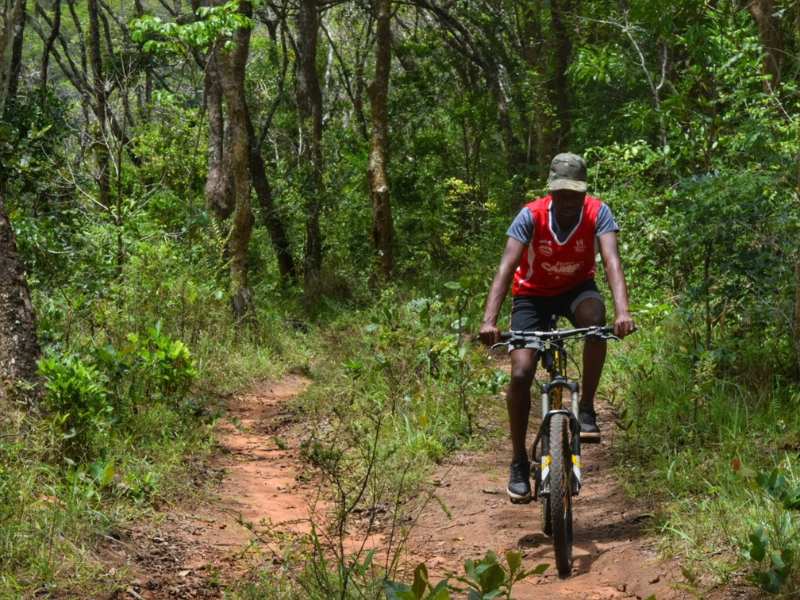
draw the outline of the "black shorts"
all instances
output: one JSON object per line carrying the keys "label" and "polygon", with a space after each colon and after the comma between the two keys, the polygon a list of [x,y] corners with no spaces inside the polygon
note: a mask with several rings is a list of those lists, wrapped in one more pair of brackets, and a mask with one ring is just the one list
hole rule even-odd
{"label": "black shorts", "polygon": [[512,301],[511,330],[548,330],[554,328],[557,317],[567,317],[574,326],[575,324],[574,312],[578,305],[587,298],[595,298],[604,302],[593,278],[578,285],[571,290],[556,296],[515,296]]}

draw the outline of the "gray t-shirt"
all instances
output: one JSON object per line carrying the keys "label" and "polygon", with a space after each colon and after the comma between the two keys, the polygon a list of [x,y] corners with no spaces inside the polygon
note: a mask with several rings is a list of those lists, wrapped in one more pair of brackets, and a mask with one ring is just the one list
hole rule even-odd
{"label": "gray t-shirt", "polygon": [[[526,207],[522,208],[507,231],[507,235],[517,240],[526,245],[532,244],[533,234],[533,221],[531,211]],[[619,227],[610,209],[605,203],[602,203],[597,218],[595,232],[596,237],[607,233],[619,231]],[[553,215],[551,221],[553,228],[553,232],[558,240],[563,243],[573,231],[562,231]],[[550,210],[552,213],[553,209],[551,204]]]}

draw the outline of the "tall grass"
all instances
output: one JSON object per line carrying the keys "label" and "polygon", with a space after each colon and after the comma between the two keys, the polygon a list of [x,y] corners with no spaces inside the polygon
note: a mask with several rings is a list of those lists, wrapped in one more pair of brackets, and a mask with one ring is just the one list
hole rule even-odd
{"label": "tall grass", "polygon": [[[622,392],[616,399],[625,430],[615,449],[621,476],[632,493],[658,501],[661,507],[657,527],[663,535],[665,552],[690,559],[683,562],[687,579],[699,585],[700,575],[712,575],[715,582],[747,578],[755,568],[747,553],[751,545],[750,537],[760,526],[774,533],[775,551],[788,546],[796,556],[800,553],[800,518],[771,499],[758,482],[758,475],[777,467],[784,470],[791,486],[800,484],[800,389],[787,373],[790,358],[774,348],[781,341],[763,342],[770,336],[725,341],[730,332],[719,331],[714,350],[699,349],[692,345],[686,324],[676,315],[645,328],[627,342],[624,352],[615,353],[611,368]],[[785,590],[800,582],[795,572],[794,583],[787,582]]]}

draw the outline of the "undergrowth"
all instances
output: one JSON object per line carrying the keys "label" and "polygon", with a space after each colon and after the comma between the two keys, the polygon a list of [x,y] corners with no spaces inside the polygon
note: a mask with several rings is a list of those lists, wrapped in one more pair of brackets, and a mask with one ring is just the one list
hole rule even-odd
{"label": "undergrowth", "polygon": [[[234,598],[349,597],[382,597],[383,581],[396,574],[407,536],[423,506],[437,502],[434,489],[425,484],[435,466],[455,451],[478,446],[498,433],[491,413],[503,405],[497,399],[508,377],[469,337],[481,308],[470,290],[471,280],[447,283],[439,293],[427,294],[388,287],[373,306],[356,311],[340,311],[329,327],[314,337],[316,348],[311,372],[314,384],[295,402],[299,420],[307,424],[308,434],[302,448],[305,458],[315,467],[334,506],[328,521],[318,525],[313,544],[302,552],[285,554],[277,567],[271,564],[257,571],[250,580],[233,588]],[[348,549],[345,538],[365,538],[379,529],[387,541],[377,557],[370,553],[368,544],[359,550]]]}
{"label": "undergrowth", "polygon": [[[125,582],[125,569],[111,571],[103,550],[127,526],[198,490],[195,482],[205,458],[214,446],[211,428],[221,409],[220,398],[259,379],[279,376],[287,366],[306,363],[302,336],[285,325],[280,315],[292,311],[292,291],[288,289],[280,303],[264,300],[248,325],[236,326],[218,279],[213,249],[198,247],[187,257],[178,243],[166,238],[129,246],[127,260],[117,273],[111,265],[93,265],[94,254],[71,253],[69,269],[54,270],[52,281],[33,281],[33,299],[37,310],[43,354],[39,368],[43,394],[24,403],[5,407],[0,424],[0,598],[59,594],[66,597],[100,597]],[[86,269],[99,269],[105,280],[86,280]]]}
{"label": "undergrowth", "polygon": [[[675,313],[659,323],[649,323],[627,343],[624,351],[615,353],[611,370],[621,392],[616,398],[625,433],[617,438],[616,457],[622,480],[635,495],[648,497],[661,503],[657,529],[663,534],[665,552],[681,557],[687,588],[696,589],[722,582],[747,580],[765,590],[791,597],[800,589],[800,513],[790,501],[782,501],[800,487],[800,388],[792,378],[791,357],[779,332],[767,332],[746,339],[724,330],[717,331],[711,351],[692,344],[688,324]],[[783,491],[777,492],[769,483],[771,479],[781,478]]]}

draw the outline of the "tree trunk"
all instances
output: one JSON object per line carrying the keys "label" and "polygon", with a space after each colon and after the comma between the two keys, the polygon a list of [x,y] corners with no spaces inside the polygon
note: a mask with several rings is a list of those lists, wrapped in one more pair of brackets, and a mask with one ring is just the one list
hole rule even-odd
{"label": "tree trunk", "polygon": [[22,53],[25,25],[27,17],[26,14],[26,0],[21,0],[22,7],[18,22],[14,30],[13,43],[12,41],[10,68],[8,82],[8,88],[6,100],[6,107],[9,101],[13,102],[16,98],[21,71],[22,63]]}
{"label": "tree trunk", "polygon": [[793,333],[797,364],[798,379],[800,379],[800,257],[795,259],[795,295],[794,318],[794,322]]}
{"label": "tree trunk", "polygon": [[770,76],[769,80],[764,82],[765,90],[769,92],[777,89],[781,79],[781,70],[784,53],[784,42],[779,19],[775,14],[775,9],[772,0],[752,0],[748,5],[748,9],[757,26],[761,43],[764,53],[762,68],[764,74]]}
{"label": "tree trunk", "polygon": [[41,101],[43,104],[46,97],[49,65],[49,58],[56,40],[60,34],[61,18],[61,0],[55,0],[54,7],[54,15],[52,28],[50,34],[44,42],[44,46],[42,54],[40,88]]}
{"label": "tree trunk", "polygon": [[232,180],[229,168],[226,164],[225,133],[225,124],[223,108],[223,87],[221,81],[220,65],[221,61],[216,50],[212,50],[209,56],[205,76],[205,100],[209,126],[208,153],[208,166],[205,188],[206,205],[220,221],[229,217],[233,211],[234,207]]}
{"label": "tree trunk", "polygon": [[289,239],[279,213],[273,199],[272,190],[266,175],[266,167],[259,148],[252,122],[248,113],[247,121],[248,139],[250,154],[250,167],[253,184],[261,207],[261,211],[264,223],[270,235],[271,243],[277,259],[281,279],[294,281],[297,277],[296,269]]}
{"label": "tree trunk", "polygon": [[556,110],[557,126],[554,153],[564,151],[568,149],[571,126],[571,102],[567,71],[571,61],[572,43],[566,24],[565,19],[572,10],[572,0],[551,0],[551,21],[554,37],[555,49],[553,71],[553,102]]}
{"label": "tree trunk", "polygon": [[[33,385],[36,381],[37,363],[40,351],[36,335],[36,324],[23,266],[17,251],[15,235],[5,209],[5,181],[0,179],[0,401],[15,396],[17,384],[27,382]],[[4,114],[7,99],[16,93],[16,79],[19,75],[19,56],[15,57],[21,50],[24,30],[25,0],[16,0],[10,14],[6,14],[5,26],[0,34],[0,115]]]}
{"label": "tree trunk", "polygon": [[99,140],[95,140],[95,151],[97,159],[99,172],[97,178],[99,189],[99,201],[105,208],[110,206],[110,158],[108,128],[108,115],[107,96],[104,77],[100,43],[99,8],[97,0],[88,0],[89,24],[89,59],[93,75],[93,81],[92,85],[95,102],[93,108],[99,124]]}
{"label": "tree trunk", "polygon": [[20,44],[19,48],[21,51],[21,40],[24,27],[26,0],[15,0],[10,12],[4,12],[5,22],[3,29],[0,33],[0,115],[4,114],[6,101],[13,90],[15,94],[16,86],[16,81],[11,81],[19,76],[19,68],[14,68],[15,47]]}
{"label": "tree trunk", "polygon": [[306,184],[304,188],[306,203],[306,239],[304,263],[305,294],[307,299],[316,298],[321,286],[322,246],[320,226],[320,214],[324,192],[323,179],[322,130],[322,97],[316,63],[319,22],[317,0],[301,0],[297,20],[299,40],[297,46],[297,87],[296,91],[298,110],[300,120],[301,144],[300,159],[304,170],[310,169],[310,174],[305,175]]}
{"label": "tree trunk", "polygon": [[[228,149],[234,201],[231,228],[229,239],[231,290],[232,307],[236,318],[241,319],[250,311],[252,303],[252,293],[248,285],[248,275],[247,254],[254,220],[251,208],[250,145],[248,137],[248,115],[245,94],[245,69],[249,50],[250,28],[240,28],[233,34],[233,48],[220,54],[222,66],[222,81],[227,111],[230,144]],[[250,16],[253,11],[249,2],[240,2],[240,13]]]}
{"label": "tree trunk", "polygon": [[34,315],[23,267],[18,254],[14,232],[5,211],[3,191],[0,187],[0,389],[0,400],[14,396],[17,384],[23,382],[33,383],[36,379],[37,365],[40,351],[36,335],[36,327]]}
{"label": "tree trunk", "polygon": [[381,275],[386,280],[391,278],[393,267],[393,230],[389,183],[387,171],[389,138],[388,121],[388,95],[391,61],[391,0],[375,0],[375,7],[377,28],[376,35],[376,58],[375,77],[369,88],[372,116],[372,136],[368,172],[368,176],[373,213],[373,239],[379,262]]}

